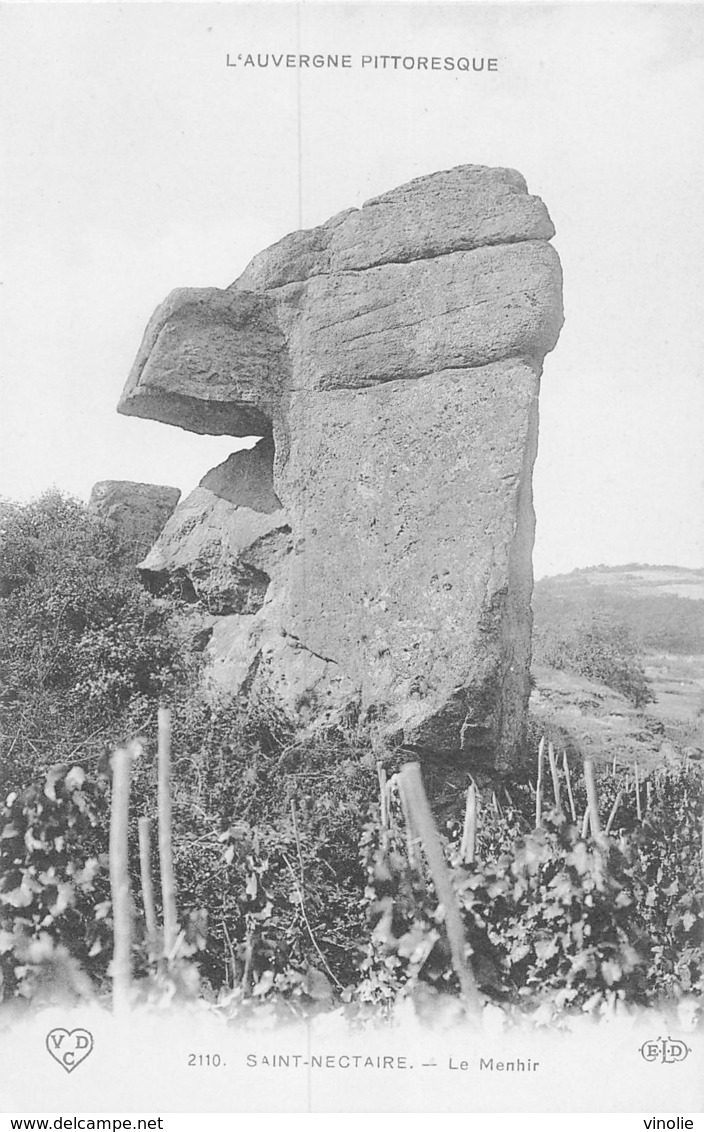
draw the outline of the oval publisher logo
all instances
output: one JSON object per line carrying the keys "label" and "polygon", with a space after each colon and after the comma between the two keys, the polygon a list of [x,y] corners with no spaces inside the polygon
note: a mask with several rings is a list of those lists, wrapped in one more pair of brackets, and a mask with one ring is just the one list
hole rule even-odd
{"label": "oval publisher logo", "polygon": [[662,1037],[644,1042],[639,1051],[644,1060],[651,1063],[657,1061],[668,1064],[684,1061],[691,1051],[684,1041],[667,1037]]}

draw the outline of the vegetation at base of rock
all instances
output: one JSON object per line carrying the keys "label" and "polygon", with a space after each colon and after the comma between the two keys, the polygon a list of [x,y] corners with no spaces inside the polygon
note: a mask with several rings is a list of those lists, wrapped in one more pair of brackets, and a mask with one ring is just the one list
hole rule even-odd
{"label": "vegetation at base of rock", "polygon": [[5,790],[28,784],[39,768],[61,760],[98,754],[151,723],[159,696],[182,685],[189,667],[167,601],[155,602],[140,583],[116,531],[78,501],[52,490],[26,505],[3,503],[0,510],[0,731],[2,735],[2,780]]}
{"label": "vegetation at base of rock", "polygon": [[[167,968],[154,962],[139,902],[135,959],[140,995],[161,1000],[202,995],[235,1015],[265,1006],[279,1013],[342,1005],[357,1010],[390,1006],[409,995],[421,1000],[458,992],[437,898],[426,870],[412,862],[397,800],[391,829],[380,824],[375,756],[352,736],[330,735],[315,748],[300,746],[282,724],[265,713],[230,714],[200,719],[201,743],[220,737],[222,764],[209,779],[193,743],[175,763],[175,857],[182,933],[176,958]],[[443,844],[462,912],[472,965],[482,994],[512,1010],[598,1010],[614,1004],[663,1004],[703,990],[701,936],[704,911],[700,894],[700,773],[696,767],[654,773],[648,793],[641,782],[641,821],[631,783],[604,770],[598,783],[604,818],[621,790],[623,799],[607,850],[584,838],[578,828],[585,805],[584,785],[573,775],[577,824],[550,810],[540,829],[534,829],[534,799],[529,786],[513,783],[483,795],[476,859],[470,866],[461,861],[462,793],[445,827]],[[77,765],[54,768],[36,784],[8,798],[0,820],[0,947],[5,998],[38,1002],[69,996],[109,995],[111,916],[106,856],[109,777]],[[154,808],[154,770],[149,750],[136,767],[134,821]],[[131,829],[133,892],[139,893],[136,828]],[[390,773],[400,758],[397,752],[388,759]]]}
{"label": "vegetation at base of rock", "polygon": [[[533,828],[517,793],[517,802],[493,811],[480,839],[478,860],[468,865],[461,860],[461,823],[450,825],[446,847],[479,987],[491,1000],[557,1015],[564,1009],[600,1010],[617,1002],[646,1005],[704,990],[702,939],[704,904],[700,896],[699,803],[699,772],[656,775],[656,802],[643,823],[637,821],[631,808],[621,814],[618,834],[604,849],[581,836],[577,825],[553,808],[539,829]],[[364,964],[366,978],[357,991],[377,1002],[390,1002],[423,988],[457,993],[434,893],[408,859],[407,842],[398,832],[384,833],[371,823],[363,840],[370,910],[376,922]],[[604,774],[599,789],[604,802],[619,786]],[[580,783],[575,800],[583,809],[583,787]]]}

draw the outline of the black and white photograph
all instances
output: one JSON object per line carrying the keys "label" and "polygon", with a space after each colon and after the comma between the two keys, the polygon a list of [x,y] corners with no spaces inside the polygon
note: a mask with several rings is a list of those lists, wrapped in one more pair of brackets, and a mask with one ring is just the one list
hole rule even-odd
{"label": "black and white photograph", "polygon": [[0,322],[0,1098],[8,1114],[62,1114],[61,1128],[105,1127],[73,1118],[123,1113],[114,1128],[176,1128],[171,1116],[274,1113],[645,1114],[632,1127],[694,1129],[704,1098],[704,925],[702,785],[704,746],[704,10],[699,3],[341,0],[34,3],[0,3]]}

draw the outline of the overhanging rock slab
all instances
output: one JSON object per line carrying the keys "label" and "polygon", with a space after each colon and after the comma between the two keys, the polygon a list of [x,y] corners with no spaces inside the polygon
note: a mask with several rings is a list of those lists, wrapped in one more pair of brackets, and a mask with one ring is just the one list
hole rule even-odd
{"label": "overhanging rock slab", "polygon": [[[305,723],[332,722],[351,708],[376,721],[383,733],[423,747],[506,765],[517,757],[523,738],[529,689],[533,532],[531,477],[537,442],[539,382],[544,355],[555,346],[562,323],[561,273],[548,212],[515,170],[462,166],[405,184],[312,230],[293,233],[257,256],[230,288],[174,292],[152,319],[119,408],[197,431],[265,437],[250,456],[237,453],[203,479],[197,495],[183,503],[153,553],[162,570],[189,570],[201,601],[224,599],[209,647],[212,677],[221,691],[269,694]],[[241,600],[247,577],[257,582],[246,601]],[[257,553],[266,557],[266,566],[252,565]]]}

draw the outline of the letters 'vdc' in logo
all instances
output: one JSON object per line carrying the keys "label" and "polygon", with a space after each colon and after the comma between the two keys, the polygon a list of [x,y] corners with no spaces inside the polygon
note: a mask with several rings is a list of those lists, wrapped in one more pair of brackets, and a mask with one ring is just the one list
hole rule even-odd
{"label": "letters 'vdc' in logo", "polygon": [[70,1031],[60,1027],[51,1030],[46,1036],[46,1046],[49,1053],[69,1074],[83,1061],[87,1058],[92,1051],[94,1044],[92,1033],[80,1027]]}
{"label": "letters 'vdc' in logo", "polygon": [[684,1061],[691,1051],[684,1041],[669,1037],[665,1038],[659,1037],[657,1039],[644,1042],[639,1051],[644,1060],[651,1063],[658,1061],[668,1064]]}

